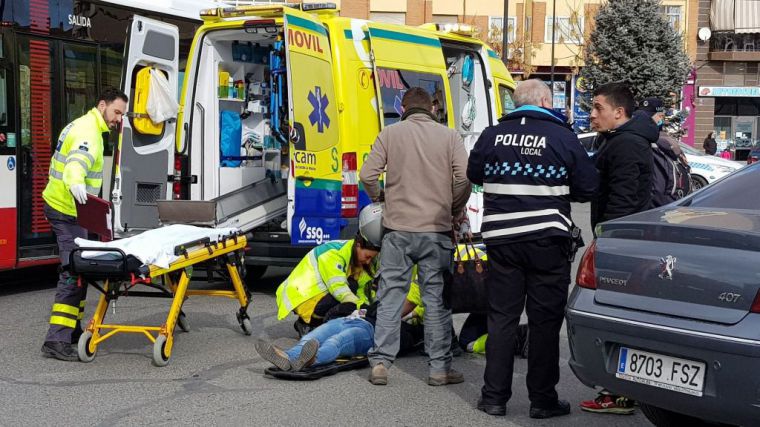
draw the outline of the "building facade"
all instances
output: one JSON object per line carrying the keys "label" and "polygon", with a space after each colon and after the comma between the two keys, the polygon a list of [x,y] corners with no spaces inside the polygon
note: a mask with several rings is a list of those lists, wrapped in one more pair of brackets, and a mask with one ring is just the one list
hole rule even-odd
{"label": "building facade", "polygon": [[746,160],[751,146],[758,143],[760,128],[760,2],[751,0],[700,0],[698,19],[697,53],[695,62],[696,76],[695,87],[697,95],[694,102],[696,114],[695,127],[698,147],[709,133],[713,132],[720,149],[727,149],[735,160]]}

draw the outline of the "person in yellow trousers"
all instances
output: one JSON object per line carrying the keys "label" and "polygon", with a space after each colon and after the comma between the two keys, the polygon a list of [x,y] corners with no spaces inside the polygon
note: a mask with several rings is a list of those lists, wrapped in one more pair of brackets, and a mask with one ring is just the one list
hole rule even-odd
{"label": "person in yellow trousers", "polygon": [[379,252],[382,239],[382,220],[383,204],[375,203],[364,208],[360,214],[359,223],[359,231],[354,239],[346,241],[331,241],[315,247],[302,259],[276,291],[276,300],[278,308],[278,320],[283,320],[291,311],[299,317],[294,326],[301,337],[322,323],[330,310],[342,310],[349,314],[357,308],[368,302],[367,292],[374,275],[373,261]]}
{"label": "person in yellow trousers", "polygon": [[66,361],[78,361],[77,351],[70,346],[77,342],[80,335],[86,294],[86,285],[79,286],[76,279],[68,273],[69,254],[75,247],[74,238],[87,238],[87,232],[77,224],[76,204],[86,204],[88,194],[99,195],[103,174],[103,146],[109,132],[118,128],[127,108],[128,97],[121,91],[107,88],[100,96],[95,107],[66,126],[60,134],[49,168],[49,181],[42,195],[45,202],[44,213],[56,236],[61,264],[61,269],[47,334],[41,350],[44,356]]}

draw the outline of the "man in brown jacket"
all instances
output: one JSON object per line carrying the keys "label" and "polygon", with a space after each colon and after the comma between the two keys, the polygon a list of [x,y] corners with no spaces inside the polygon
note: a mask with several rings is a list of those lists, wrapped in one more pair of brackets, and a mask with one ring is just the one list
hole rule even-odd
{"label": "man in brown jacket", "polygon": [[417,263],[419,285],[425,309],[424,325],[425,349],[429,357],[429,385],[443,385],[463,382],[463,375],[451,368],[451,312],[443,307],[443,272],[451,267],[453,245],[450,239],[453,216],[459,216],[468,200],[471,186],[466,176],[467,156],[463,142],[457,132],[438,123],[435,119],[431,96],[420,87],[408,89],[401,102],[405,111],[400,122],[383,129],[378,136],[359,176],[372,201],[379,201],[381,194],[378,178],[382,172],[386,172],[385,181],[383,225],[386,229],[380,256],[377,320],[375,328],[374,347],[368,352],[372,369],[369,381],[376,385],[387,385],[387,370],[393,362],[399,349],[401,310],[409,288],[413,266]]}

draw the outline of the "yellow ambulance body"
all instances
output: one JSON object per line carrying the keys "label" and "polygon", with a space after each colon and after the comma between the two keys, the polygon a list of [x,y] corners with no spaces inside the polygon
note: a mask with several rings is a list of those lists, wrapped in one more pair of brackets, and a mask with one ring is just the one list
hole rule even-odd
{"label": "yellow ambulance body", "polygon": [[[380,129],[400,120],[402,94],[413,85],[428,89],[437,105],[439,122],[460,131],[469,150],[482,130],[509,110],[514,82],[504,65],[487,45],[467,33],[465,26],[442,28],[434,24],[413,27],[340,17],[333,4],[300,4],[298,9],[282,5],[224,7],[201,12],[204,23],[197,31],[187,60],[181,97],[175,132],[171,187],[166,189],[166,198],[197,200],[209,200],[233,193],[259,179],[283,180],[287,188],[287,219],[284,224],[294,245],[312,245],[354,234],[359,209],[370,202],[358,183],[358,173]],[[237,127],[233,112],[239,112],[242,124],[241,155],[220,146],[229,128],[219,121],[230,117]],[[242,100],[238,89],[241,80],[246,88]],[[232,83],[224,89],[221,74]],[[134,60],[135,66],[150,62]]]}

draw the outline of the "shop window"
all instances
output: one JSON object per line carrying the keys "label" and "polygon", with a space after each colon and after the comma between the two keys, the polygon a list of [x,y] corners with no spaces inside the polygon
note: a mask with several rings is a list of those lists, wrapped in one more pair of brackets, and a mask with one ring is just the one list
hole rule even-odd
{"label": "shop window", "polygon": [[760,115],[760,101],[756,98],[743,98],[738,100],[738,104],[737,113],[738,116],[756,116]]}
{"label": "shop window", "polygon": [[715,98],[715,105],[714,114],[724,116],[733,116],[737,115],[737,104],[735,98]]}
{"label": "shop window", "polygon": [[732,117],[717,117],[717,115],[714,119],[714,137],[718,146],[718,150],[721,151],[726,150],[728,143],[733,141],[732,134]]}

